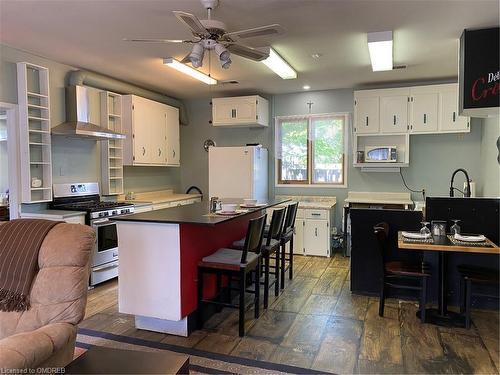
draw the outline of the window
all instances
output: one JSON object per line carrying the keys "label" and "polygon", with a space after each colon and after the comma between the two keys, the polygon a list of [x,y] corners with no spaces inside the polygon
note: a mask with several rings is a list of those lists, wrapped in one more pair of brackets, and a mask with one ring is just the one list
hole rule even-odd
{"label": "window", "polygon": [[295,116],[289,117],[276,117],[277,179],[277,184],[318,185],[330,185],[345,186],[346,174],[346,133],[348,114],[333,114]]}

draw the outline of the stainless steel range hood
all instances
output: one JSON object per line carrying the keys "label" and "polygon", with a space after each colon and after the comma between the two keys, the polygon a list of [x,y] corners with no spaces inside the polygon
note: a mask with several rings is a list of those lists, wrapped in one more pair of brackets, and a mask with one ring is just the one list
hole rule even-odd
{"label": "stainless steel range hood", "polygon": [[66,117],[67,121],[53,128],[51,132],[55,135],[61,135],[71,137],[84,138],[88,138],[97,140],[124,139],[125,135],[106,128],[107,127],[101,126],[101,118],[108,118],[105,116],[101,116],[101,96],[105,91],[83,86],[70,86],[66,88]]}

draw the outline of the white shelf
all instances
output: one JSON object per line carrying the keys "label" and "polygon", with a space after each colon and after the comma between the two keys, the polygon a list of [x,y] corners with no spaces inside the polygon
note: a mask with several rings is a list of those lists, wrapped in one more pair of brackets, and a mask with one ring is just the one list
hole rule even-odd
{"label": "white shelf", "polygon": [[354,167],[365,168],[383,168],[388,167],[386,168],[397,167],[395,168],[408,167],[410,163],[399,162],[393,163],[395,162],[387,163],[382,163],[367,162],[363,163],[354,163],[353,165]]}
{"label": "white shelf", "polygon": [[[114,195],[123,194],[123,159],[120,150],[122,150],[122,140],[106,141],[107,145],[101,148],[101,185],[103,195]],[[101,124],[111,130],[122,133],[122,124],[121,120],[122,108],[122,99],[121,95],[107,91],[101,93]]]}
{"label": "white shelf", "polygon": [[[21,61],[17,66],[17,79],[19,114],[19,136],[21,183],[21,203],[37,203],[48,202],[52,200],[52,176],[51,153],[50,121],[49,72],[47,68]],[[36,178],[42,181],[42,188],[31,188],[32,178]]]}

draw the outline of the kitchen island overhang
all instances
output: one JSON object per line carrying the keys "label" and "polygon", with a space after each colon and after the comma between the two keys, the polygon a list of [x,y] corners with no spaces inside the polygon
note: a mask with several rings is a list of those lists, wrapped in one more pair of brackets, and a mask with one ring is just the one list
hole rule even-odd
{"label": "kitchen island overhang", "polygon": [[[119,312],[135,315],[136,328],[178,335],[187,336],[190,332],[197,307],[197,267],[202,258],[211,254],[220,248],[228,247],[235,241],[245,236],[249,220],[264,214],[266,209],[286,202],[288,200],[276,200],[234,216],[221,216],[209,212],[208,204],[203,202],[192,205],[147,212],[121,217],[117,221],[118,238],[120,251],[119,274]],[[212,298],[215,293],[215,277],[204,280],[204,298]]]}

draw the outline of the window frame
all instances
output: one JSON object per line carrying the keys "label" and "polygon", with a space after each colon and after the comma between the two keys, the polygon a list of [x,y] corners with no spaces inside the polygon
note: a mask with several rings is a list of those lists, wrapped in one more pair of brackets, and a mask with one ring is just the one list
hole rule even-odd
{"label": "window frame", "polygon": [[[293,181],[287,182],[281,179],[281,172],[282,163],[281,158],[278,154],[278,151],[275,154],[275,187],[323,188],[347,188],[348,168],[348,141],[351,116],[349,112],[333,112],[331,113],[312,114],[288,116],[276,116],[274,124],[275,128],[274,135],[274,146],[276,150],[281,150],[281,122],[289,120],[307,119],[307,131],[308,135],[307,144],[307,180]],[[313,176],[314,150],[314,144],[312,134],[312,119],[322,117],[344,117],[343,141],[344,147],[342,159],[342,184],[323,183],[319,182],[313,183]]]}

